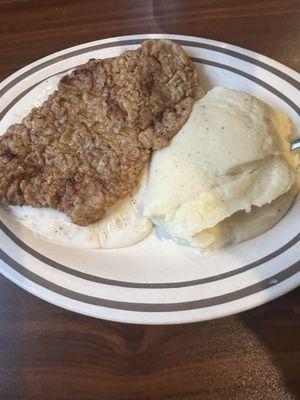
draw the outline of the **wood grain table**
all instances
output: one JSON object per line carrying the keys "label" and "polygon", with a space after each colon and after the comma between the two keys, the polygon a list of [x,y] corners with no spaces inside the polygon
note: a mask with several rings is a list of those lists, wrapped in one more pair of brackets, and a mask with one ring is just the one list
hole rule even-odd
{"label": "wood grain table", "polygon": [[[280,400],[300,398],[300,293],[299,289],[271,303],[236,316],[208,322],[177,326],[138,326],[106,322],[82,316],[60,309],[32,296],[0,276],[0,399],[51,400],[191,399],[212,400]],[[110,36],[139,33],[162,32],[193,35],[225,41],[263,53],[295,69],[300,70],[300,0],[272,1],[180,0],[93,0],[0,0],[0,79],[4,78],[26,64],[55,51],[74,45]]]}

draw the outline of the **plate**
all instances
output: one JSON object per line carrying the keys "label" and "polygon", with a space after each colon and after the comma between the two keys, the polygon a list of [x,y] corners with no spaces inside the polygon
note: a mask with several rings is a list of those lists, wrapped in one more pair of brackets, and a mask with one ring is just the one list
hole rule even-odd
{"label": "plate", "polygon": [[[10,219],[1,208],[0,215],[0,272],[15,283],[31,293],[53,304],[86,315],[109,320],[143,324],[173,324],[212,319],[240,312],[271,300],[298,286],[300,282],[300,200],[299,195],[285,218],[271,230],[255,238],[208,256],[200,256],[195,249],[179,246],[170,241],[162,240],[153,233],[145,240],[131,247],[113,250],[84,250],[67,248],[38,239],[27,229]],[[3,81],[0,87],[0,134],[12,123],[20,120],[32,107],[41,103],[56,86],[60,75],[91,58],[104,58],[116,56],[126,49],[135,49],[146,38],[167,38],[177,41],[187,52],[201,71],[202,86],[207,90],[218,85],[248,92],[287,114],[300,133],[299,103],[299,75],[287,67],[256,53],[224,43],[193,37],[173,35],[154,34],[117,37],[84,44],[61,51],[30,64]]]}

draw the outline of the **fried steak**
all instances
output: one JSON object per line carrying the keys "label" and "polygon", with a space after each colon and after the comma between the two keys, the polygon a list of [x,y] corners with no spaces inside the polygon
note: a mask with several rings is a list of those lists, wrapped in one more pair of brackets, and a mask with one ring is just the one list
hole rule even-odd
{"label": "fried steak", "polygon": [[151,150],[163,147],[181,128],[189,116],[194,101],[199,95],[198,75],[192,62],[180,46],[172,42],[163,40],[146,40],[138,50],[126,51],[117,57],[103,60],[92,59],[61,79],[57,90],[39,107],[35,108],[23,119],[22,123],[12,125],[0,139],[0,202],[4,204],[55,208],[67,214],[75,224],[87,225],[100,219],[107,209],[134,189],[149,157]]}

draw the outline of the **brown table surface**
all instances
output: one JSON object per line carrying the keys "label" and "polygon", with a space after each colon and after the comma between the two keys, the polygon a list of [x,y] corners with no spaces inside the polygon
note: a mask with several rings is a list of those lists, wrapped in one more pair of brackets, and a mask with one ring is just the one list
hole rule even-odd
{"label": "brown table surface", "polygon": [[[18,288],[1,276],[0,281],[0,399],[56,400],[99,399],[200,399],[283,400],[300,398],[300,293],[299,289],[268,304],[239,315],[208,322],[176,326],[138,326],[106,322],[75,314],[48,304]],[[232,43],[267,55],[295,69],[300,69],[300,0],[273,1],[179,0],[109,0],[105,1],[95,0],[0,0],[0,80],[22,66],[48,54],[67,47],[97,39],[126,34],[160,32],[194,35]]]}

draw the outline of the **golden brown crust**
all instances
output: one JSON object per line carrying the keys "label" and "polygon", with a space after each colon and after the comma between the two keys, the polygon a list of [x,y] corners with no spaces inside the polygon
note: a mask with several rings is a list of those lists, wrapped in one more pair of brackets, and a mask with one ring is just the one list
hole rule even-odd
{"label": "golden brown crust", "polygon": [[3,203],[55,208],[69,215],[73,222],[80,225],[86,225],[99,219],[108,207],[127,195],[133,190],[144,167],[150,156],[150,151],[165,146],[187,120],[198,92],[198,76],[192,63],[181,47],[171,41],[157,40],[147,40],[138,50],[125,52],[118,57],[105,60],[91,60],[75,69],[72,73],[63,77],[57,90],[39,108],[34,108],[21,124],[12,125],[0,139],[0,201]]}

